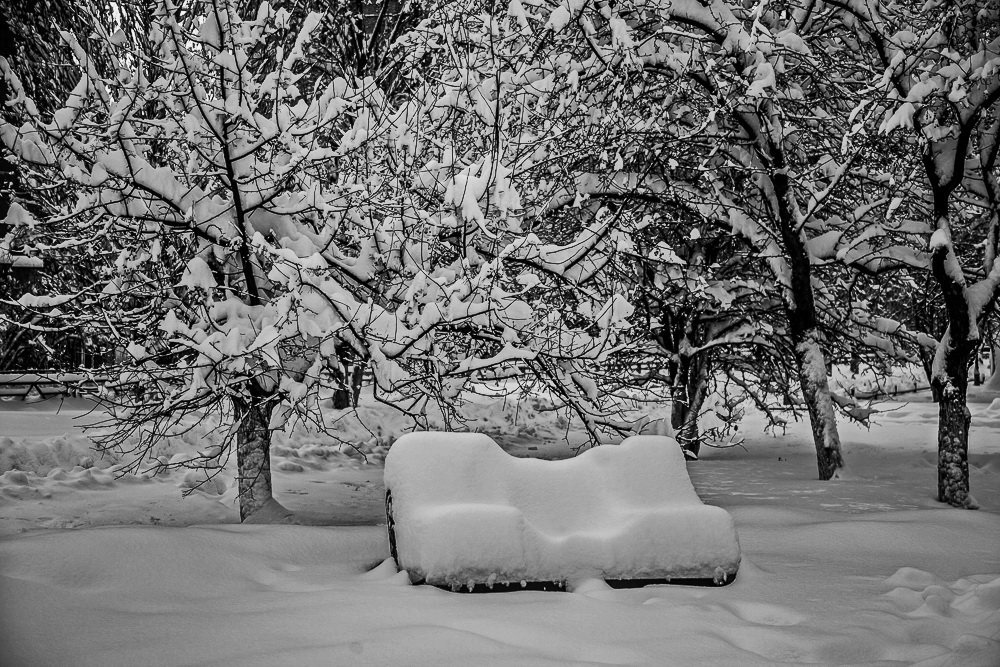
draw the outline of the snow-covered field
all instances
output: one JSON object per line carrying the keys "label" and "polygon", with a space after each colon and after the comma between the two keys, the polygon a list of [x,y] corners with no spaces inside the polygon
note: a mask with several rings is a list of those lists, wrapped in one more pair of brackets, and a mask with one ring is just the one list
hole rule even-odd
{"label": "snow-covered field", "polygon": [[[1000,665],[1000,392],[979,392],[972,403],[972,487],[981,511],[947,510],[934,500],[936,407],[922,394],[908,395],[909,403],[887,403],[871,431],[842,423],[848,469],[840,481],[817,482],[807,424],[792,424],[780,438],[764,434],[762,418],[750,414],[741,429],[747,448],[709,449],[688,470],[703,500],[724,507],[735,517],[744,561],[734,584],[720,588],[664,586],[615,591],[594,580],[578,582],[568,593],[527,591],[473,595],[410,585],[390,564],[383,522],[382,458],[405,424],[377,406],[364,409],[338,423],[340,440],[307,432],[277,438],[274,453],[276,495],[309,525],[240,525],[226,474],[183,497],[198,475],[180,470],[161,477],[114,476],[115,461],[94,456],[74,417],[85,413],[82,404],[0,402],[0,662],[4,665],[492,665],[614,664],[619,665]],[[517,454],[556,458],[568,455],[565,423],[552,413],[496,402],[481,405],[469,427],[488,432]],[[158,455],[168,459],[210,446],[214,433],[207,424],[164,444]]]}

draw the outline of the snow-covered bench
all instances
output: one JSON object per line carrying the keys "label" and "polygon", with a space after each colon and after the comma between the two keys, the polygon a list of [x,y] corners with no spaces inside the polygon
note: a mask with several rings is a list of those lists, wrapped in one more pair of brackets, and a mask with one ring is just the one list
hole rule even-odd
{"label": "snow-covered bench", "polygon": [[610,581],[701,579],[723,584],[735,577],[740,561],[740,549],[732,517],[722,508],[704,505],[692,487],[681,450],[672,438],[657,436],[632,436],[617,446],[595,447],[570,460],[552,461],[514,458],[503,451],[491,438],[483,434],[428,432],[404,435],[392,445],[384,465],[390,546],[399,567],[408,571],[413,581],[453,587],[531,582],[564,582],[586,578],[600,578]]}

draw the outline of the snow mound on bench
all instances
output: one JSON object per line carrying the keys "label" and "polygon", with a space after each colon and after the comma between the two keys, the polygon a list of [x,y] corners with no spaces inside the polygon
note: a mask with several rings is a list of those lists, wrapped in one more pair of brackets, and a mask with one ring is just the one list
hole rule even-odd
{"label": "snow mound on bench", "polygon": [[385,486],[391,497],[398,563],[416,581],[453,586],[534,581],[565,581],[596,577],[609,580],[703,578],[724,582],[737,573],[741,552],[732,518],[723,508],[703,505],[690,482],[681,450],[672,438],[661,436],[633,436],[616,446],[595,447],[572,459],[553,461],[514,458],[505,453],[491,438],[482,434],[427,432],[404,435],[390,448],[385,467]]}

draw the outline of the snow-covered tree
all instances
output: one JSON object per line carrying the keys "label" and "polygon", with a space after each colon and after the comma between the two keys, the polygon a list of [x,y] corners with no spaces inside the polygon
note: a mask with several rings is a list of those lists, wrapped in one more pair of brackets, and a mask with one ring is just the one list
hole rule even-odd
{"label": "snow-covered tree", "polygon": [[[652,144],[653,150],[676,152],[656,174],[662,186],[697,207],[707,225],[721,223],[750,242],[758,256],[764,257],[783,299],[788,336],[797,371],[797,378],[813,427],[820,476],[826,480],[843,465],[833,403],[826,377],[826,365],[808,238],[825,232],[830,206],[856,151],[840,156],[846,133],[840,124],[821,132],[810,129],[831,116],[830,106],[845,103],[825,89],[808,98],[809,87],[818,88],[829,65],[818,57],[830,44],[806,44],[795,18],[782,7],[744,7],[718,0],[710,2],[676,2],[669,4],[637,2],[590,6],[562,5],[545,13],[555,34],[578,29],[589,49],[588,58],[605,79],[624,80],[619,72],[636,71],[635,80],[624,79],[632,86],[659,89],[673,88],[677,95],[664,95],[663,104],[648,111],[617,94],[604,105],[621,112],[635,123],[632,136],[649,136],[646,124],[664,118],[660,107],[682,106],[685,114],[665,118],[674,142]],[[635,184],[650,187],[640,168]]]}
{"label": "snow-covered tree", "polygon": [[[247,59],[286,18],[264,5],[254,21],[243,22],[220,0],[207,15],[178,23],[171,3],[160,3],[154,17],[149,55],[136,60],[121,32],[106,37],[116,67],[105,76],[71,33],[62,33],[84,72],[74,91],[50,120],[42,115],[5,62],[2,69],[14,93],[8,103],[23,111],[23,125],[2,124],[3,142],[40,181],[62,182],[75,189],[77,201],[40,221],[16,203],[6,220],[15,227],[5,242],[23,244],[44,255],[71,254],[83,247],[103,261],[100,273],[68,295],[24,295],[20,306],[78,322],[102,322],[124,349],[124,366],[110,395],[120,427],[106,444],[134,449],[137,467],[156,438],[180,427],[181,416],[200,409],[231,409],[235,421],[228,438],[236,441],[242,518],[259,510],[271,500],[268,452],[270,421],[282,399],[301,391],[289,383],[317,381],[318,370],[298,343],[298,304],[282,287],[280,238],[298,235],[293,219],[306,231],[320,229],[325,216],[342,217],[349,209],[350,185],[324,188],[318,179],[338,157],[338,146],[320,138],[327,128],[364,116],[370,85],[335,81],[319,94],[303,98],[293,84],[310,31],[304,29],[288,54],[278,53],[263,71],[247,70]],[[206,464],[224,452],[206,452]],[[340,141],[350,151],[351,136]]]}
{"label": "snow-covered tree", "polygon": [[[544,26],[548,17],[512,4],[509,12],[491,10],[489,3],[451,2],[429,8],[427,20],[407,38],[409,100],[402,106],[395,142],[406,149],[396,170],[412,170],[414,196],[463,262],[474,268],[495,262],[522,284],[523,299],[538,313],[535,324],[508,327],[499,338],[481,340],[474,344],[498,351],[497,361],[507,361],[489,371],[547,385],[559,403],[580,418],[596,441],[606,429],[622,431],[630,428],[605,401],[597,382],[598,366],[617,349],[607,326],[623,326],[631,308],[623,297],[624,287],[605,280],[603,271],[635,220],[631,212],[609,201],[629,190],[629,176],[610,167],[627,158],[600,149],[628,118],[602,106],[622,85],[600,77],[574,58],[587,44],[553,36]],[[568,335],[564,327],[591,331],[589,336]]]}
{"label": "snow-covered tree", "polygon": [[[439,122],[444,132],[464,137],[474,154],[502,155],[503,174],[532,186],[519,188],[522,203],[531,196],[539,203],[525,207],[524,228],[579,228],[602,212],[611,223],[601,228],[619,251],[627,250],[648,208],[676,209],[678,201],[697,210],[703,221],[741,235],[767,263],[784,304],[788,348],[796,362],[796,377],[813,425],[821,478],[831,477],[842,464],[832,398],[826,378],[825,345],[812,265],[821,251],[874,263],[861,242],[839,250],[829,234],[845,217],[877,214],[875,205],[847,206],[847,177],[864,146],[852,142],[852,96],[866,84],[863,78],[849,78],[838,93],[824,87],[836,58],[850,47],[823,32],[800,36],[798,23],[809,20],[777,8],[743,8],[723,2],[566,3],[555,6],[519,1],[510,4],[506,12],[466,5],[450,9],[452,18],[437,23],[436,50],[452,54],[453,67],[438,78],[446,83],[437,103],[441,110],[430,126],[459,109],[466,129]],[[467,17],[450,28],[450,19]]]}
{"label": "snow-covered tree", "polygon": [[149,52],[125,49],[120,34],[106,35],[117,67],[105,76],[70,34],[64,34],[84,72],[75,90],[50,119],[40,113],[5,62],[2,67],[22,122],[0,124],[0,137],[19,162],[40,178],[67,183],[78,195],[72,204],[41,220],[16,203],[5,220],[13,229],[4,240],[46,255],[84,248],[101,260],[102,271],[72,293],[22,296],[17,304],[55,317],[101,325],[121,344],[123,360],[107,395],[116,423],[104,445],[132,450],[138,468],[158,437],[187,427],[189,416],[215,410],[229,426],[225,447],[207,449],[196,463],[217,471],[235,442],[242,518],[281,511],[271,495],[269,452],[271,431],[307,420],[323,425],[322,401],[337,382],[334,371],[345,356],[367,361],[374,371],[377,399],[397,403],[419,418],[433,399],[447,412],[471,377],[529,360],[588,400],[594,397],[585,382],[574,380],[572,364],[610,348],[631,310],[620,297],[590,302],[576,324],[546,309],[535,271],[568,274],[596,271],[606,223],[602,217],[557,244],[520,232],[518,195],[497,160],[467,159],[460,134],[447,145],[419,121],[438,112],[437,95],[417,95],[394,107],[373,76],[318,79],[311,89],[298,89],[311,33],[321,16],[310,14],[289,48],[270,50],[270,36],[287,24],[290,15],[263,2],[252,20],[241,20],[231,0],[206,2],[207,14],[178,19],[170,0],[160,3],[153,17]]}
{"label": "snow-covered tree", "polygon": [[924,226],[898,214],[909,178],[891,173],[900,166],[892,158],[902,150],[871,135],[871,121],[880,111],[867,97],[871,83],[871,64],[863,59],[853,25],[844,19],[836,3],[759,4],[744,7],[718,2],[677,4],[672,9],[709,36],[702,58],[713,66],[687,73],[715,103],[714,126],[719,138],[715,152],[704,161],[704,178],[712,187],[697,183],[707,219],[727,220],[733,231],[746,237],[768,261],[773,275],[782,288],[787,334],[813,431],[821,478],[829,478],[842,463],[834,410],[835,403],[854,417],[864,417],[867,411],[832,393],[826,375],[832,346],[846,346],[852,355],[865,346],[879,355],[907,356],[925,339],[909,331],[899,323],[871,312],[868,297],[855,294],[857,272],[873,278],[926,266],[928,256],[913,244]]}
{"label": "snow-covered tree", "polygon": [[[1000,217],[996,206],[998,129],[1000,125],[1000,4],[994,0],[983,2],[930,2],[921,7],[901,3],[834,1],[850,24],[864,33],[875,78],[875,91],[883,91],[888,97],[880,127],[881,132],[906,134],[912,152],[920,158],[920,181],[926,191],[927,213],[926,225],[932,274],[943,297],[948,326],[936,348],[931,380],[939,399],[939,426],[938,499],[960,508],[974,505],[969,493],[968,444],[970,417],[966,402],[969,367],[982,339],[983,326],[993,313],[1000,286]],[[979,259],[973,262],[959,246],[960,238],[977,244]]]}
{"label": "snow-covered tree", "polygon": [[[612,269],[616,278],[629,286],[636,312],[633,317],[632,346],[623,355],[633,370],[611,368],[612,375],[623,385],[651,392],[664,385],[668,387],[669,419],[675,437],[690,455],[697,456],[704,438],[724,435],[717,429],[708,434],[702,432],[699,419],[705,411],[719,412],[705,403],[712,390],[721,391],[727,404],[751,397],[766,409],[771,406],[766,394],[776,388],[763,380],[781,367],[777,375],[784,376],[779,340],[783,337],[784,327],[780,312],[780,292],[761,261],[743,238],[731,234],[727,224],[707,224],[691,204],[665,198],[655,202],[635,202],[646,211],[644,223],[631,237],[631,246],[619,253]],[[755,380],[746,383],[748,372]]]}
{"label": "snow-covered tree", "polygon": [[[4,1],[0,2],[0,55],[15,65],[21,75],[22,85],[43,113],[50,113],[59,106],[78,81],[78,71],[72,60],[72,53],[60,36],[58,26],[68,27],[82,42],[88,39],[99,16],[112,16],[110,5],[103,0],[44,0],[29,3]],[[85,332],[77,328],[67,328],[36,314],[24,313],[0,303],[0,369],[64,368],[75,361],[74,348],[79,347]],[[57,282],[67,285],[73,282],[77,273],[87,270],[85,258],[44,266],[40,258],[26,256],[12,248],[0,253],[0,295],[8,295],[27,288],[43,289],[43,284]],[[5,216],[14,196],[24,205],[37,212],[45,211],[67,193],[49,184],[33,182],[22,176],[14,163],[0,159],[0,220]],[[0,99],[7,99],[6,83],[0,79]],[[28,327],[15,325],[6,320],[20,318]],[[121,19],[129,18],[128,7],[122,7]],[[0,221],[0,238],[7,232]]]}

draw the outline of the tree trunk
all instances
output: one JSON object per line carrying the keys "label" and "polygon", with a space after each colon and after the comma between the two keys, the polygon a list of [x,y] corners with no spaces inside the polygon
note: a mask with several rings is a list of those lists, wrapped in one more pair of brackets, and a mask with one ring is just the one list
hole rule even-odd
{"label": "tree trunk", "polygon": [[953,386],[942,388],[939,407],[938,446],[938,500],[959,508],[974,508],[970,495],[968,455],[968,439],[972,413],[968,410],[965,392]]}
{"label": "tree trunk", "polygon": [[684,450],[690,452],[696,459],[700,451],[700,433],[698,421],[700,406],[676,399],[672,402],[671,417],[671,425],[674,431],[674,437]]}
{"label": "tree trunk", "polygon": [[698,419],[707,394],[708,382],[706,364],[699,358],[682,357],[677,367],[678,377],[673,379],[672,388],[671,423],[675,437],[681,447],[697,458],[700,451],[700,434]]}
{"label": "tree trunk", "polygon": [[802,393],[809,415],[817,457],[819,479],[830,480],[844,465],[841,452],[839,435],[831,392],[826,373],[825,357],[819,342],[819,333],[810,329],[796,346],[796,360]]}
{"label": "tree trunk", "polygon": [[338,386],[334,391],[332,399],[333,408],[338,410],[351,408],[351,393],[345,386]]}
{"label": "tree trunk", "polygon": [[272,409],[272,403],[255,402],[251,403],[241,399],[234,399],[234,407],[239,424],[237,432],[237,451],[238,485],[241,521],[245,521],[272,499],[272,486],[269,449],[271,442],[271,432],[268,428]]}
{"label": "tree trunk", "polygon": [[790,277],[785,303],[791,341],[795,347],[795,357],[800,385],[809,416],[816,450],[819,476],[820,480],[830,480],[844,464],[832,397],[827,377],[827,360],[821,345],[821,335],[818,329],[818,316],[812,282],[811,263],[805,237],[789,207],[790,187],[787,174],[779,169],[785,165],[783,160],[776,160],[775,167],[780,168],[771,176],[775,187],[779,224],[788,262]]}
{"label": "tree trunk", "polygon": [[[978,314],[971,309],[963,274],[956,274],[954,252],[948,237],[948,242],[932,248],[932,270],[942,290],[949,323],[936,351],[932,384],[937,386],[940,398],[938,432],[938,500],[955,507],[972,509],[968,463],[968,439],[971,417],[967,404],[968,375],[972,359],[979,341],[978,327],[983,324],[976,319],[985,316],[982,309]],[[947,219],[941,215],[938,229],[947,229],[940,221]]]}
{"label": "tree trunk", "polygon": [[852,376],[856,376],[860,371],[861,358],[857,353],[852,351],[850,358],[849,366]]}
{"label": "tree trunk", "polygon": [[334,409],[346,409],[357,406],[362,386],[364,373],[364,365],[358,361],[352,364],[341,364],[331,372],[338,386],[334,391],[332,400]]}
{"label": "tree trunk", "polygon": [[987,380],[985,388],[988,390],[1000,391],[1000,347],[993,347],[991,355],[991,377]]}
{"label": "tree trunk", "polygon": [[929,352],[921,346],[918,353],[925,376],[925,378],[929,384],[932,394],[932,402],[939,403],[941,399],[941,393],[940,386],[934,382],[933,373],[933,362],[934,354]]}
{"label": "tree trunk", "polygon": [[968,374],[975,348],[975,341],[969,340],[967,324],[962,321],[956,333],[950,325],[939,345],[938,357],[936,361],[933,384],[937,386],[940,395],[938,433],[938,500],[958,508],[975,509],[971,498],[968,459],[969,432],[971,423],[971,414],[967,406]]}
{"label": "tree trunk", "polygon": [[364,379],[365,365],[359,362],[355,363],[352,372],[351,379],[352,395],[351,393],[353,407],[357,408],[359,403],[360,394],[362,389]]}

